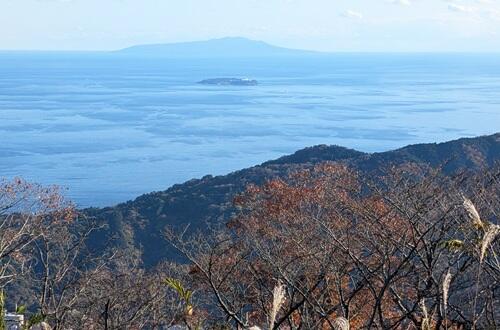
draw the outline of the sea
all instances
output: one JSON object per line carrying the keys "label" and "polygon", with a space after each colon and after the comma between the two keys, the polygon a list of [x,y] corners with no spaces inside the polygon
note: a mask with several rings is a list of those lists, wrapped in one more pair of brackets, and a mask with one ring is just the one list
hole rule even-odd
{"label": "sea", "polygon": [[[221,175],[288,154],[305,147],[321,144],[333,144],[368,152],[380,152],[418,143],[431,143],[500,132],[500,54],[349,54],[276,58],[176,59],[126,56],[110,53],[2,52],[0,59],[0,178],[20,177],[46,185],[58,185],[79,207],[108,206],[132,199],[143,193],[164,190],[174,184],[209,174]],[[249,78],[258,80],[259,86],[210,86],[197,84],[200,80],[221,77]]]}

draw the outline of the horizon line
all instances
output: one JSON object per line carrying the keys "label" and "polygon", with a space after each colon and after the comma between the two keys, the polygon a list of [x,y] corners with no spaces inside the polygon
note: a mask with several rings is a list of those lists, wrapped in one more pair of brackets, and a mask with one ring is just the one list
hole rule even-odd
{"label": "horizon line", "polygon": [[[294,48],[278,45],[261,40],[238,36],[228,36],[209,39],[202,39],[173,42],[163,42],[143,43],[133,44],[115,49],[35,49],[4,49],[0,48],[0,53],[105,53],[109,54],[116,53],[132,48],[139,47],[155,46],[180,45],[211,42],[232,39],[238,39],[258,43],[262,43],[268,46],[285,50],[295,51],[299,52],[310,53],[309,55],[324,55],[347,54],[499,54],[500,50],[460,50],[456,49],[442,50],[355,50],[330,50],[332,51],[310,49]],[[128,54],[129,56],[134,54]]]}

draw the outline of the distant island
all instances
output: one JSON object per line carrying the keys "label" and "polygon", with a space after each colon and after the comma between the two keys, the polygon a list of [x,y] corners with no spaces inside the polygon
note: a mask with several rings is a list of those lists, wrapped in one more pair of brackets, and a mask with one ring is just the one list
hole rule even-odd
{"label": "distant island", "polygon": [[208,85],[229,86],[254,86],[258,85],[258,81],[256,80],[251,79],[247,78],[214,78],[210,79],[206,79],[198,82],[198,84]]}
{"label": "distant island", "polygon": [[135,56],[161,57],[168,58],[250,58],[269,57],[287,57],[323,54],[318,52],[303,50],[292,49],[271,45],[262,41],[258,41],[240,37],[228,37],[224,38],[201,41],[161,44],[137,45],[114,52],[115,54]]}

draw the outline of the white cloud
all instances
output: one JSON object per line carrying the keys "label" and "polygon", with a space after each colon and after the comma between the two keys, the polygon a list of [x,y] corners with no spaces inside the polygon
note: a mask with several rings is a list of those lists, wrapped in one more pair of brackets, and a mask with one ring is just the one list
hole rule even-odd
{"label": "white cloud", "polygon": [[452,3],[448,5],[448,10],[456,12],[469,13],[474,11],[474,8],[462,5]]}
{"label": "white cloud", "polygon": [[499,21],[500,19],[500,10],[499,10],[491,9],[493,10],[488,10],[484,12],[484,14],[485,18],[486,18]]}
{"label": "white cloud", "polygon": [[390,2],[394,4],[406,6],[410,6],[411,5],[411,1],[409,0],[391,0]]}
{"label": "white cloud", "polygon": [[356,19],[363,19],[363,14],[359,12],[351,10],[347,10],[340,15],[347,18]]}

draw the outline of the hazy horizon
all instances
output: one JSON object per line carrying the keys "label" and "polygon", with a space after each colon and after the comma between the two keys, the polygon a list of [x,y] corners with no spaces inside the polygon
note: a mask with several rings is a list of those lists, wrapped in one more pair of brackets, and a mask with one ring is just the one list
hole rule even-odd
{"label": "hazy horizon", "polygon": [[113,49],[89,49],[85,50],[49,49],[0,49],[0,53],[28,53],[32,52],[49,53],[53,52],[70,53],[112,53],[136,47],[160,45],[176,45],[202,43],[226,39],[245,39],[252,42],[263,42],[268,45],[273,47],[296,51],[311,52],[311,54],[328,55],[345,54],[353,53],[351,54],[493,54],[500,53],[500,49],[496,50],[439,50],[435,51],[431,50],[409,51],[398,50],[394,51],[390,50],[357,51],[351,50],[341,50],[325,51],[306,48],[289,47],[268,42],[267,41],[238,36],[226,36],[217,38],[190,40],[186,41],[170,42],[144,43],[132,44],[124,47]]}
{"label": "hazy horizon", "polygon": [[490,0],[369,0],[336,1],[320,0],[247,0],[243,1],[215,0],[210,1],[182,0],[163,1],[153,0],[0,0],[2,8],[0,12],[0,50],[23,51],[106,51],[120,49],[136,45],[187,42],[215,39],[230,36],[239,36],[287,48],[331,52],[500,52],[500,2]]}

